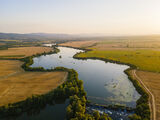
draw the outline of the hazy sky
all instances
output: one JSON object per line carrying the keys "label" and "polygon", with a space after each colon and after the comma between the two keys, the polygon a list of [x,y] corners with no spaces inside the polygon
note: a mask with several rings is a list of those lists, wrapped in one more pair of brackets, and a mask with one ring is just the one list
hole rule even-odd
{"label": "hazy sky", "polygon": [[69,33],[73,34],[86,33],[98,33],[110,35],[125,35],[148,34],[160,34],[160,0],[0,0],[0,32],[28,33],[36,32],[55,33]]}

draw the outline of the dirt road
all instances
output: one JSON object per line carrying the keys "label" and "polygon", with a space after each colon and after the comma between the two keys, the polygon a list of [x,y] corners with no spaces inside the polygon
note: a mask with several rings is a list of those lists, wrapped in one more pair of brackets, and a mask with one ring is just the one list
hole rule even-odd
{"label": "dirt road", "polygon": [[149,104],[151,112],[151,120],[156,120],[156,110],[155,101],[155,97],[154,96],[146,86],[140,77],[137,76],[136,71],[137,70],[133,70],[132,73],[135,77],[140,83],[148,93],[150,97],[149,98]]}

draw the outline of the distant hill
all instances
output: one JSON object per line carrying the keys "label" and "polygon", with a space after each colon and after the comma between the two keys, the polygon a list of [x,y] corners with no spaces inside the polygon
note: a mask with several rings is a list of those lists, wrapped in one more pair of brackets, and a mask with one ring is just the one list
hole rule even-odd
{"label": "distant hill", "polygon": [[0,39],[13,40],[20,40],[28,42],[33,41],[47,41],[49,40],[63,42],[61,41],[76,40],[130,40],[128,39],[133,40],[139,40],[137,39],[142,40],[143,39],[148,40],[160,40],[160,35],[151,35],[135,36],[108,36],[96,34],[79,34],[75,35],[69,34],[56,34],[52,33],[54,34],[48,33],[33,33],[25,34],[9,33],[0,33]]}
{"label": "distant hill", "polygon": [[64,40],[64,39],[68,40],[72,40],[74,38],[70,35],[64,34],[53,34],[39,33],[22,34],[12,33],[0,33],[0,39],[4,39],[15,40],[20,40],[31,41],[35,40],[33,41],[37,41],[52,40]]}
{"label": "distant hill", "polygon": [[48,41],[50,40],[58,42],[62,42],[72,40],[72,41],[81,40],[95,40],[99,39],[100,40],[106,38],[105,36],[101,36],[98,34],[79,34],[75,35],[69,34],[59,34],[43,33],[33,33],[25,34],[9,33],[0,33],[0,41],[1,39],[6,40],[19,40],[27,42],[40,41]]}

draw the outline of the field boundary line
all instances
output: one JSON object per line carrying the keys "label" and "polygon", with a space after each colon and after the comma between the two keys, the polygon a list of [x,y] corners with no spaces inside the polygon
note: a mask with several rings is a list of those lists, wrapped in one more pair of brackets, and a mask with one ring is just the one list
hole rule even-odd
{"label": "field boundary line", "polygon": [[154,96],[144,83],[140,77],[138,77],[137,73],[136,75],[136,70],[133,70],[132,72],[133,74],[144,88],[149,94],[150,97],[148,98],[150,98],[149,103],[149,104],[151,111],[151,120],[156,120],[156,112],[155,101],[155,97]]}

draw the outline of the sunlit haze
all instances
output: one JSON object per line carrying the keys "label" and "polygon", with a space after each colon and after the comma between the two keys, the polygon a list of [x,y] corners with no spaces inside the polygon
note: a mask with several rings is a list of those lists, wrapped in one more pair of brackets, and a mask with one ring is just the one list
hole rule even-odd
{"label": "sunlit haze", "polygon": [[156,34],[160,34],[160,0],[0,0],[0,32],[17,33],[34,33],[38,32],[51,33],[56,33],[79,34],[93,34],[98,33],[96,34],[117,35],[127,35]]}

